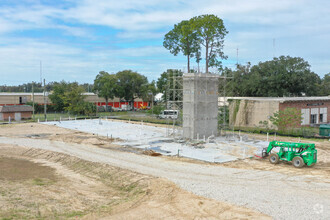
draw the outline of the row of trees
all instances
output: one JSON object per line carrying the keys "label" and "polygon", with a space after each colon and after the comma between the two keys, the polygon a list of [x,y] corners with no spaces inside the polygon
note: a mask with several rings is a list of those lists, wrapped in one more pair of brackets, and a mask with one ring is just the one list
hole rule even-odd
{"label": "row of trees", "polygon": [[[330,95],[330,73],[326,74],[322,79],[315,73],[310,70],[310,65],[303,59],[299,57],[281,56],[272,60],[253,65],[249,63],[245,65],[237,65],[235,70],[225,68],[220,74],[225,77],[219,80],[219,95],[227,94],[225,96],[268,97],[299,96],[325,96]],[[160,77],[157,81],[157,87],[158,91],[164,93],[164,98],[167,98],[167,87],[173,88],[173,81],[169,79],[175,76],[182,76],[183,72],[179,70],[174,70],[170,69],[162,73]],[[180,89],[180,84],[176,84],[176,89]]]}
{"label": "row of trees", "polygon": [[208,71],[209,67],[216,67],[221,69],[221,61],[218,59],[227,59],[223,52],[224,38],[228,32],[223,24],[223,20],[214,15],[203,15],[194,17],[189,20],[184,20],[179,23],[174,25],[174,28],[165,35],[164,39],[163,46],[176,56],[180,52],[187,57],[187,71],[190,72],[190,58],[195,56],[199,68],[199,63],[202,59],[202,54],[201,56],[202,49],[205,50],[205,61],[206,73],[210,72]]}
{"label": "row of trees", "polygon": [[[330,73],[326,74],[322,79],[316,74],[310,70],[310,65],[303,59],[299,57],[282,56],[269,61],[261,62],[255,66],[249,63],[245,65],[237,65],[235,70],[225,68],[220,75],[228,77],[225,84],[222,78],[219,83],[219,93],[224,95],[224,89],[227,96],[243,96],[266,97],[299,96],[323,96],[330,95]],[[51,82],[46,85],[46,91],[51,91],[62,94],[71,87],[79,87],[79,91],[86,92],[95,92],[101,97],[105,97],[106,101],[115,97],[118,97],[126,101],[133,102],[136,97],[140,97],[149,102],[152,96],[159,92],[164,93],[164,98],[167,97],[166,91],[169,83],[170,88],[173,88],[172,81],[167,77],[179,76],[183,76],[183,71],[170,69],[160,75],[157,81],[148,82],[147,78],[139,73],[128,70],[121,71],[115,74],[110,74],[104,71],[99,72],[94,81],[94,84],[82,84],[62,82]],[[7,88],[7,92],[32,92],[32,82],[17,86],[1,86],[0,88]],[[42,92],[43,90],[40,83],[34,83],[34,92]],[[64,110],[64,101],[58,102],[55,100],[60,111]],[[176,84],[176,89],[180,89],[180,84]]]}
{"label": "row of trees", "polygon": [[[145,100],[151,101],[151,97],[156,94],[157,90],[154,80],[149,84],[146,77],[130,70],[125,70],[114,74],[110,74],[104,71],[99,72],[94,81],[93,90],[100,97],[105,98],[107,110],[108,108],[108,100],[117,97],[131,103],[132,108],[134,108],[134,100],[138,97],[142,98]],[[84,101],[86,96],[82,94],[86,91],[84,85],[80,85],[76,82],[71,83],[63,81],[59,82],[55,82],[52,91],[49,97],[54,105],[54,110],[58,112],[64,111],[68,111],[74,114],[90,115],[96,113],[96,107],[94,104]]]}
{"label": "row of trees", "polygon": [[[35,92],[42,92],[43,90],[42,84],[40,83],[23,83],[25,84],[14,86],[0,85],[0,92],[32,92],[32,86],[34,91]],[[48,86],[47,88],[49,88]]]}
{"label": "row of trees", "polygon": [[[25,83],[21,85],[14,86],[0,85],[0,92],[29,92],[27,93],[36,92],[43,92],[44,90],[43,84],[35,82],[31,82],[29,83]],[[52,81],[54,82],[50,82],[45,85],[45,90],[48,91],[52,91],[56,85],[60,84],[62,82],[56,82]],[[87,92],[92,92],[93,90],[93,84],[83,83],[85,84],[80,84],[80,85],[86,93]]]}
{"label": "row of trees", "polygon": [[228,77],[226,84],[220,84],[219,91],[222,95],[226,89],[226,96],[238,96],[271,97],[294,96],[305,96],[330,95],[330,73],[326,74],[322,80],[316,73],[315,73],[310,70],[310,66],[307,61],[299,57],[281,56],[270,61],[262,62],[253,66],[249,63],[246,65],[237,65],[236,70],[225,68],[221,75]]}

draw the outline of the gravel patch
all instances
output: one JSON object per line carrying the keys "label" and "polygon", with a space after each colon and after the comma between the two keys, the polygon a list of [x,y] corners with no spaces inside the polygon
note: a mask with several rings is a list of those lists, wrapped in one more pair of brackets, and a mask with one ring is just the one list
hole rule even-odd
{"label": "gravel patch", "polygon": [[0,137],[0,143],[7,144],[12,144],[32,148],[36,148],[64,153],[90,161],[106,163],[110,165],[127,169],[141,173],[169,179],[184,189],[192,192],[198,195],[243,206],[254,209],[271,216],[276,219],[330,219],[330,183],[322,180],[315,181],[317,177],[297,176],[291,176],[274,172],[266,171],[246,170],[210,165],[188,163],[177,161],[173,161],[160,157],[151,157],[129,153],[109,150],[91,146],[37,139]]}

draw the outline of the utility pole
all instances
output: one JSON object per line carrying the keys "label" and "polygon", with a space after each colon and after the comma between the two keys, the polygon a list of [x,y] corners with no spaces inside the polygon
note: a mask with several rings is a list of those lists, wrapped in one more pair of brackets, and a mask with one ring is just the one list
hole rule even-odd
{"label": "utility pole", "polygon": [[226,83],[227,75],[225,72],[224,85],[224,106],[223,110],[224,108],[223,119],[224,120],[223,123],[224,129],[226,129]]}
{"label": "utility pole", "polygon": [[42,61],[40,61],[40,82],[42,86]]}
{"label": "utility pole", "polygon": [[[175,97],[176,99],[176,93],[175,88],[176,90],[175,86],[176,88],[176,79],[174,75],[175,74],[173,71],[173,100],[174,102],[172,103],[176,103]],[[177,106],[175,105],[177,104],[173,105],[172,108],[173,109],[173,106]]]}
{"label": "utility pole", "polygon": [[47,112],[46,114],[47,109],[46,104],[46,91],[45,82],[45,78],[44,81],[44,117],[46,122],[47,116]]}
{"label": "utility pole", "polygon": [[35,114],[34,99],[34,83],[32,80],[32,100],[33,114],[33,121],[35,118]]}

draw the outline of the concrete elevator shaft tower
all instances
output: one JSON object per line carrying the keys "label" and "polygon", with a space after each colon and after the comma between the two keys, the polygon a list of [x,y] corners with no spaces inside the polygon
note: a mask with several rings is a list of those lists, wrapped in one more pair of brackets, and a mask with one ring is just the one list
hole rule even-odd
{"label": "concrete elevator shaft tower", "polygon": [[183,137],[190,139],[197,139],[207,138],[212,135],[217,135],[218,131],[218,93],[219,75],[213,74],[189,73],[183,75]]}

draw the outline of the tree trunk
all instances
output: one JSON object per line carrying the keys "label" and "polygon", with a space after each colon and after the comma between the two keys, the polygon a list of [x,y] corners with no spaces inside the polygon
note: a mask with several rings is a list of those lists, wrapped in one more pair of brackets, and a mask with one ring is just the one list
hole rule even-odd
{"label": "tree trunk", "polygon": [[106,104],[106,112],[108,112],[108,98],[105,98]]}
{"label": "tree trunk", "polygon": [[208,55],[208,51],[209,47],[208,49],[209,45],[209,43],[206,39],[206,54],[205,58],[206,60],[206,64],[205,69],[206,67],[206,73],[208,73],[208,58],[209,60]]}
{"label": "tree trunk", "polygon": [[187,73],[191,72],[190,71],[190,51],[189,42],[187,42],[188,55],[187,56],[188,62],[187,69]]}
{"label": "tree trunk", "polygon": [[187,69],[188,67],[188,72],[187,73],[191,72],[190,71],[190,57],[191,56],[187,55],[188,60],[188,64]]}

